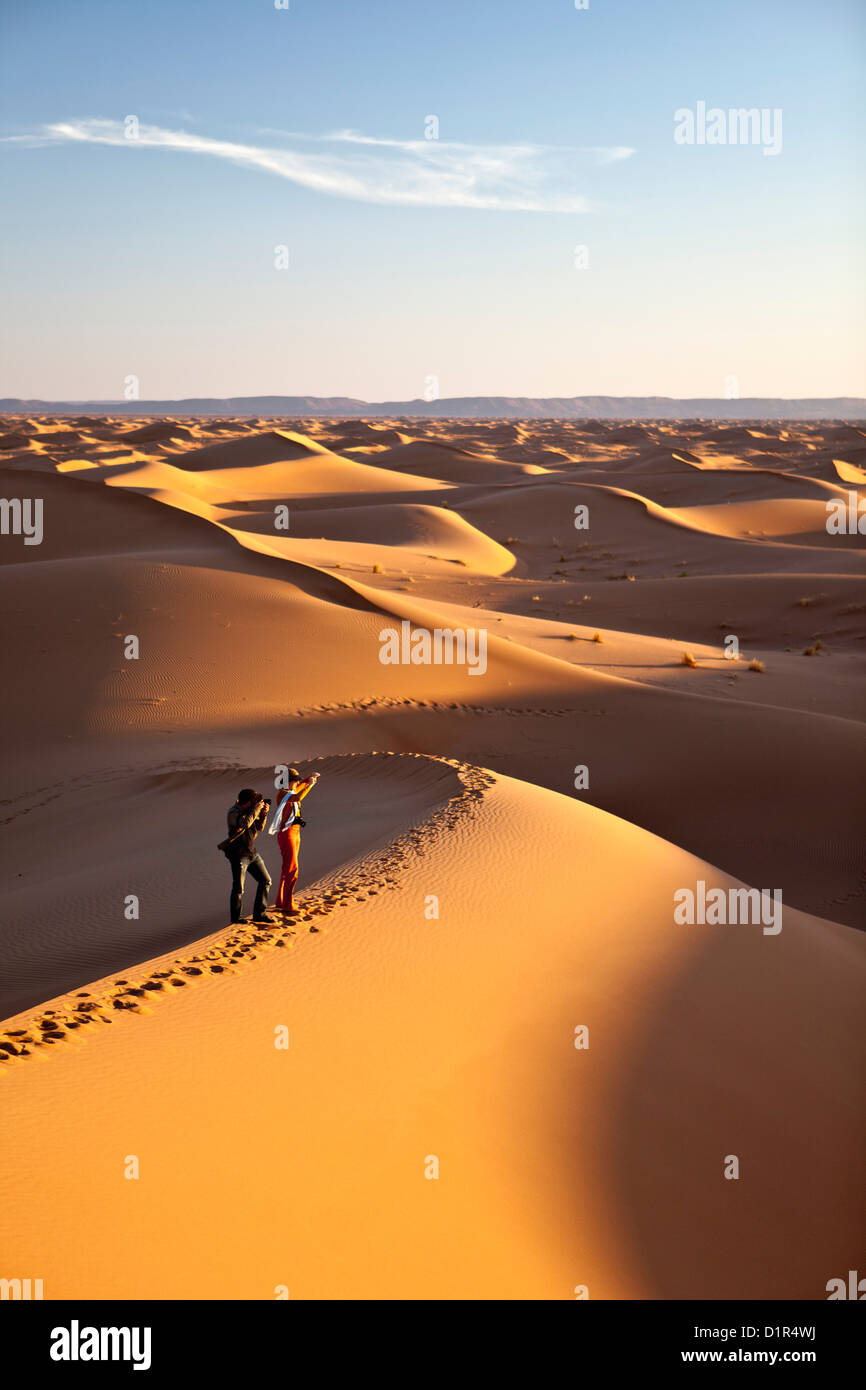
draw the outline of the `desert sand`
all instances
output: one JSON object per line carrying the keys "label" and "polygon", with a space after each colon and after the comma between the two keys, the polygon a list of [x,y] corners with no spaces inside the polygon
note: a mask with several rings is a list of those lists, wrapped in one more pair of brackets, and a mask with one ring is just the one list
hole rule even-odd
{"label": "desert sand", "polygon": [[[0,931],[0,1245],[4,1276],[42,1278],[46,1298],[824,1299],[827,1281],[856,1267],[862,1217],[866,855],[863,838],[866,536],[827,532],[828,504],[865,495],[866,431],[855,423],[149,418],[5,417],[0,436],[0,496],[43,501],[42,544],[4,533],[6,898]],[[228,867],[215,847],[241,785],[273,795],[275,766],[323,773],[305,808],[298,918],[267,927],[228,925]],[[782,929],[675,921],[674,894],[695,885],[783,893]],[[483,630],[486,664],[382,664],[382,631]],[[257,841],[277,882],[276,841]]]}

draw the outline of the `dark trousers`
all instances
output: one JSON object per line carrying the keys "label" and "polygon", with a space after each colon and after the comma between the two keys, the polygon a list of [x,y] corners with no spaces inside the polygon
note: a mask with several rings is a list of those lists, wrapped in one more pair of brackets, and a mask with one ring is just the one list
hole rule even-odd
{"label": "dark trousers", "polygon": [[253,916],[258,919],[264,915],[271,883],[271,879],[261,855],[257,854],[251,856],[245,853],[231,856],[232,886],[230,901],[230,916],[233,924],[241,920],[243,894],[247,871],[258,883],[253,912]]}

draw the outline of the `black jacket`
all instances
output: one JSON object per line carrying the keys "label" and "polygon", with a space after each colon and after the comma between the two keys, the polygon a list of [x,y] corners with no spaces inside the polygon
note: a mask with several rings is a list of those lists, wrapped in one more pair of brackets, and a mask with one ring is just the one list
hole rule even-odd
{"label": "black jacket", "polygon": [[260,812],[256,813],[252,807],[240,807],[237,802],[227,812],[228,835],[231,842],[226,851],[231,855],[247,855],[251,857],[255,855],[254,840],[266,823],[268,811],[267,805],[263,806]]}

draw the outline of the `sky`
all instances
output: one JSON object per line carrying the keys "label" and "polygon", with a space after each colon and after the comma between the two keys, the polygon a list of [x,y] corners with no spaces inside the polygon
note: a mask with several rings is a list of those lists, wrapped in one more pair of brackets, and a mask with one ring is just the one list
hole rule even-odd
{"label": "sky", "polygon": [[[119,400],[132,388],[144,399],[267,394],[349,396],[372,401],[464,396],[667,395],[681,397],[866,395],[866,178],[866,5],[857,0],[618,0],[367,0],[147,0],[84,0],[48,7],[25,0],[0,0],[0,258],[3,268],[0,397]],[[764,111],[764,129],[731,129],[730,110]]]}

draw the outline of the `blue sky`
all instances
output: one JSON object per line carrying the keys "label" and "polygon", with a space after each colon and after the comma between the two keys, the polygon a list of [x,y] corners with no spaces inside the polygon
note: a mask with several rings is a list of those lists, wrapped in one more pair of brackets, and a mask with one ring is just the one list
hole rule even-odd
{"label": "blue sky", "polygon": [[[571,0],[294,0],[285,12],[266,0],[118,4],[92,0],[50,8],[3,0],[0,23],[0,169],[6,206],[0,238],[6,281],[0,395],[67,399],[118,398],[133,374],[144,398],[272,393],[358,396],[369,400],[418,398],[433,377],[440,395],[668,394],[681,396],[866,394],[863,167],[866,7],[856,0],[593,0],[580,12]],[[766,156],[760,144],[676,144],[674,112],[705,106],[781,109],[782,151]],[[139,141],[125,139],[123,121],[132,114],[140,121]],[[276,246],[288,246],[289,269],[275,268]],[[425,122],[437,116],[439,141],[425,141]]]}

